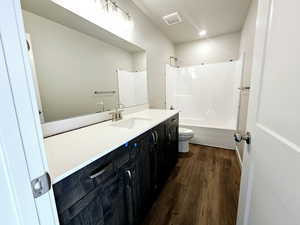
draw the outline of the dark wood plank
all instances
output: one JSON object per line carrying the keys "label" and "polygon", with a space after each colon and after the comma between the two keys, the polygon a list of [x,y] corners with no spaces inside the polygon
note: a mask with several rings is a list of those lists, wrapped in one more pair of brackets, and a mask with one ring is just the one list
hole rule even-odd
{"label": "dark wood plank", "polygon": [[181,155],[178,163],[158,199],[154,204],[143,225],[235,225],[237,210],[239,193],[240,175],[240,169],[237,158],[234,151],[204,146],[194,145],[190,145],[191,152]]}

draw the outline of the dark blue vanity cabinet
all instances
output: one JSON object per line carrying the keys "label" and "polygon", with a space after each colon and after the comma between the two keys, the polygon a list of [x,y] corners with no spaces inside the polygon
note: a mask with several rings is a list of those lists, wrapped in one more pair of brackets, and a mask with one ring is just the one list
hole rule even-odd
{"label": "dark blue vanity cabinet", "polygon": [[89,165],[57,183],[53,186],[58,212],[60,223],[62,225],[136,225],[141,223],[154,202],[172,170],[176,164],[178,151],[178,114],[171,118],[103,157],[95,161]]}
{"label": "dark blue vanity cabinet", "polygon": [[152,141],[150,147],[151,169],[151,175],[152,195],[152,199],[156,198],[158,194],[166,180],[167,174],[165,170],[165,164],[167,160],[166,153],[166,139],[167,141],[166,132],[166,123],[163,123],[153,129],[151,132]]}
{"label": "dark blue vanity cabinet", "polygon": [[165,170],[167,173],[167,175],[168,177],[170,173],[175,166],[176,166],[178,157],[177,158],[178,148],[179,129],[178,122],[179,124],[179,120],[178,116],[177,116],[168,120],[166,124],[166,138],[167,136],[166,145],[166,157],[165,166],[166,166]]}

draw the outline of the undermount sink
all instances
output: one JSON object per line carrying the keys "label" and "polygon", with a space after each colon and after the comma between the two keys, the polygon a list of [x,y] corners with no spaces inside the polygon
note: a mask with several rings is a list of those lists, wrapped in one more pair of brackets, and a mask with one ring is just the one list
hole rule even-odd
{"label": "undermount sink", "polygon": [[120,128],[131,129],[139,128],[149,126],[151,123],[151,119],[141,118],[131,118],[129,119],[125,119],[117,122],[110,125],[111,126]]}

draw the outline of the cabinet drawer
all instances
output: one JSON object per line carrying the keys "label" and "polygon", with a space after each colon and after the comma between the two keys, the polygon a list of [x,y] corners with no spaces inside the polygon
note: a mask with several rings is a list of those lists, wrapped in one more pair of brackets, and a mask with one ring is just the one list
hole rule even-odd
{"label": "cabinet drawer", "polygon": [[98,160],[97,160],[86,167],[71,175],[53,186],[58,212],[61,213],[63,212],[96,188],[98,184],[102,182],[106,179],[111,176],[115,173],[115,169],[112,160],[115,154],[110,154]]}

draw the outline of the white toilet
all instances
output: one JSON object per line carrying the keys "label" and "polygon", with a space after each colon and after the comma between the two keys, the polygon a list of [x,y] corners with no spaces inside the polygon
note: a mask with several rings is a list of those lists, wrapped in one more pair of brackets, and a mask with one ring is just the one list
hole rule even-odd
{"label": "white toilet", "polygon": [[180,127],[179,128],[179,152],[184,153],[189,152],[189,140],[193,138],[194,134],[194,132],[192,130]]}

